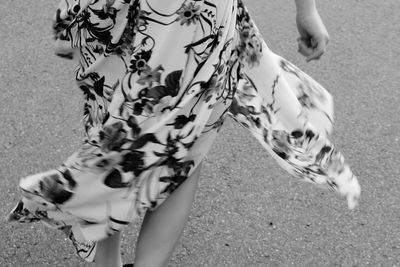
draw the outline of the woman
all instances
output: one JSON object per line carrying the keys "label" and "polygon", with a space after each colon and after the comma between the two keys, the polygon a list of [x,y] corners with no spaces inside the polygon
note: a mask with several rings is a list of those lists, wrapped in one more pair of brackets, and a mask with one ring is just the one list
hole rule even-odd
{"label": "woman", "polygon": [[[187,219],[200,170],[201,162],[216,136],[227,114],[231,116],[250,131],[287,171],[296,176],[318,184],[326,185],[347,197],[349,208],[355,208],[360,191],[357,180],[345,163],[343,157],[328,140],[332,119],[332,97],[317,83],[290,63],[271,52],[264,42],[241,0],[180,0],[172,1],[150,0],[62,0],[58,9],[54,25],[58,56],[80,59],[75,78],[85,97],[84,118],[86,135],[82,147],[57,169],[23,178],[20,182],[23,198],[10,215],[10,219],[22,222],[41,221],[66,232],[76,247],[79,255],[89,261],[95,260],[97,266],[121,266],[120,251],[120,231],[141,214],[148,211],[141,230],[136,251],[135,266],[165,266]],[[324,53],[328,40],[328,34],[318,14],[313,0],[296,0],[299,50],[309,60],[317,59]]]}

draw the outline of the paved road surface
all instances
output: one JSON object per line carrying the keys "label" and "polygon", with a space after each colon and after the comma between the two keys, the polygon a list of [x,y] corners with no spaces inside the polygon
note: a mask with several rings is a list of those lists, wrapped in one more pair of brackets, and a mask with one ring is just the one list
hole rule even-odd
{"label": "paved road surface", "polygon": [[[169,266],[400,266],[400,182],[399,178],[400,86],[399,60],[400,28],[399,18],[400,4],[398,0],[319,0],[319,9],[331,34],[329,51],[320,62],[308,64],[296,53],[295,41],[294,6],[293,1],[272,0],[266,1],[252,0],[248,4],[270,47],[302,68],[329,89],[336,98],[336,130],[334,139],[352,164],[363,185],[362,205],[354,212],[347,211],[345,202],[333,194],[296,181],[283,172],[245,131],[229,121],[206,162],[194,209],[183,237]],[[79,144],[81,133],[79,119],[80,95],[71,78],[73,63],[53,57],[50,29],[51,17],[57,1],[37,0],[33,1],[3,0],[0,12],[1,38],[0,63],[1,74],[0,121],[0,214],[5,214],[19,197],[16,188],[18,177],[53,167],[67,157]],[[0,248],[0,266],[88,266],[79,261],[61,234],[45,229],[41,224],[22,226],[0,222],[1,231]],[[124,259],[131,260],[137,226],[133,226],[124,236]]]}

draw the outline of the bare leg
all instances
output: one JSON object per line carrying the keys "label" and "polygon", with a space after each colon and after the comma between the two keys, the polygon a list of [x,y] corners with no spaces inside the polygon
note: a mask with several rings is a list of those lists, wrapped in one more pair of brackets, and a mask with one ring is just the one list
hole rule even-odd
{"label": "bare leg", "polygon": [[112,236],[108,237],[108,238],[98,242],[96,252],[95,259],[95,263],[97,267],[120,267],[122,266],[120,246],[121,238],[121,233],[117,233]]}
{"label": "bare leg", "polygon": [[144,219],[137,242],[135,254],[135,267],[161,267],[166,266],[171,255],[182,233],[191,209],[200,173],[201,163],[188,179],[159,207],[155,211],[147,213]]}
{"label": "bare leg", "polygon": [[[136,252],[135,267],[160,267],[166,265],[181,234],[187,221],[194,198],[195,191],[200,173],[201,163],[192,174],[156,211],[146,213],[140,232],[136,248]],[[122,266],[120,246],[122,234],[118,233],[103,240],[98,242],[95,257],[95,263],[97,267],[115,267]]]}

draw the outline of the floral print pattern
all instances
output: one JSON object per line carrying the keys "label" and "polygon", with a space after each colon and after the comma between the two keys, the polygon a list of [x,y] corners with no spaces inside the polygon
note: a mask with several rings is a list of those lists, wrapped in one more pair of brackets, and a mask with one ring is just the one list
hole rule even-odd
{"label": "floral print pattern", "polygon": [[62,57],[78,59],[79,65],[75,74],[75,79],[84,96],[83,112],[85,135],[82,146],[57,169],[23,178],[20,182],[23,198],[10,214],[10,219],[21,222],[41,221],[66,233],[82,258],[91,262],[95,253],[96,242],[121,230],[146,210],[156,208],[181,184],[190,176],[210,148],[227,114],[247,128],[290,174],[314,183],[326,185],[347,197],[349,206],[353,208],[361,191],[358,183],[340,152],[336,150],[329,140],[333,116],[332,99],[328,92],[311,78],[284,59],[272,53],[261,37],[241,0],[188,0],[162,1],[140,0],[61,0],[53,25],[56,43],[56,53]]}

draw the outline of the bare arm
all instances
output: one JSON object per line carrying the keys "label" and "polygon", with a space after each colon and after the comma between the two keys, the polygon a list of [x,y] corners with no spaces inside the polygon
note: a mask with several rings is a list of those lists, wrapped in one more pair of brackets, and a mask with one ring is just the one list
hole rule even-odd
{"label": "bare arm", "polygon": [[316,0],[295,0],[295,4],[296,4],[297,11],[314,9],[316,8],[315,1]]}
{"label": "bare arm", "polygon": [[295,0],[296,8],[297,9],[296,20],[297,26],[300,36],[298,39],[298,44],[299,52],[306,57],[307,61],[316,60],[320,58],[325,51],[329,40],[329,35],[319,15],[316,7],[315,0]]}

